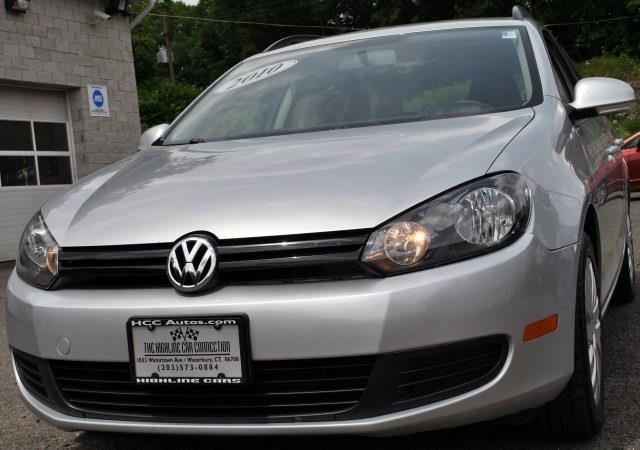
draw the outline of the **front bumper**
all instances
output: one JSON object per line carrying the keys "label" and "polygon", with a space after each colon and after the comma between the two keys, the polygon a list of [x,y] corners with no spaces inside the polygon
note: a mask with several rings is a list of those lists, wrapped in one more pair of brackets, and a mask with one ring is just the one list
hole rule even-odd
{"label": "front bumper", "polygon": [[[402,411],[359,419],[297,423],[178,423],[96,419],[70,416],[50,408],[31,395],[19,381],[20,390],[27,403],[36,413],[59,427],[70,429],[156,433],[251,434],[349,433],[380,435],[414,432],[459,425],[503,416],[541,405],[557,396],[566,384],[573,370],[573,334],[577,245],[550,252],[528,233],[511,246],[481,257],[429,270],[391,278],[269,286],[232,286],[201,297],[184,297],[169,289],[43,291],[31,287],[12,274],[8,284],[7,321],[9,343],[15,349],[43,359],[60,360],[126,362],[129,356],[125,325],[128,318],[134,316],[164,316],[246,314],[250,317],[250,343],[253,360],[260,361],[376,355],[434,346],[491,335],[505,335],[509,343],[508,355],[501,371],[489,382],[466,393]],[[552,314],[559,314],[561,324],[556,332],[528,343],[521,342],[525,325]],[[58,344],[64,337],[70,344],[70,353],[64,357],[58,351]]]}

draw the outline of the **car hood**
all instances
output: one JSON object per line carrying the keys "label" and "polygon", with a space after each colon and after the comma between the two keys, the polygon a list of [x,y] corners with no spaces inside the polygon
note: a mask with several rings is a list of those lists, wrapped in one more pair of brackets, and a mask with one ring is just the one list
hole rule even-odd
{"label": "car hood", "polygon": [[67,191],[48,202],[42,210],[49,228],[61,246],[92,246],[171,242],[184,235],[196,231],[207,231],[222,239],[311,233],[372,228],[405,210],[452,187],[483,175],[512,138],[533,118],[533,109],[509,112],[399,124],[169,147],[155,147],[81,180]]}

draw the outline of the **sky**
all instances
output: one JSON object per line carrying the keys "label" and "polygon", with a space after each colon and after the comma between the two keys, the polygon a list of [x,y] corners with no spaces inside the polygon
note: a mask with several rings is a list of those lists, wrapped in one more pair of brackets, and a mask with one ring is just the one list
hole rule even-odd
{"label": "sky", "polygon": [[199,0],[179,0],[189,5],[194,5],[198,4]]}

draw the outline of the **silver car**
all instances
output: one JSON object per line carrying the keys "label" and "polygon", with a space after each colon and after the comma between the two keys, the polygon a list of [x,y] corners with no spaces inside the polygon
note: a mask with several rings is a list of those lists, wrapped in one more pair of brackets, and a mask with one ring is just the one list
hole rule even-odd
{"label": "silver car", "polygon": [[604,114],[625,111],[635,100],[634,90],[624,82],[605,78],[581,78],[554,37],[517,6],[511,18],[410,25],[297,42],[285,40],[237,65],[208,88],[171,126],[156,127],[143,136],[138,154],[86,178],[45,204],[23,232],[16,268],[8,283],[7,326],[16,378],[23,398],[37,415],[63,429],[185,434],[405,434],[504,417],[529,423],[547,435],[577,438],[595,435],[604,423],[601,321],[611,301],[631,301],[634,277],[627,169]]}

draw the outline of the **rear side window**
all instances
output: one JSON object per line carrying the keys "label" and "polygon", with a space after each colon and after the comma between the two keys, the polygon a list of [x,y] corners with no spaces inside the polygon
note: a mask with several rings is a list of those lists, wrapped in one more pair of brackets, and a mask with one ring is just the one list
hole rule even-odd
{"label": "rear side window", "polygon": [[282,52],[257,58],[243,63],[215,85],[177,124],[165,140],[165,146],[195,141],[224,140],[289,133],[473,115],[523,108],[541,102],[541,88],[526,29],[520,26],[471,28],[423,32],[363,39]]}

